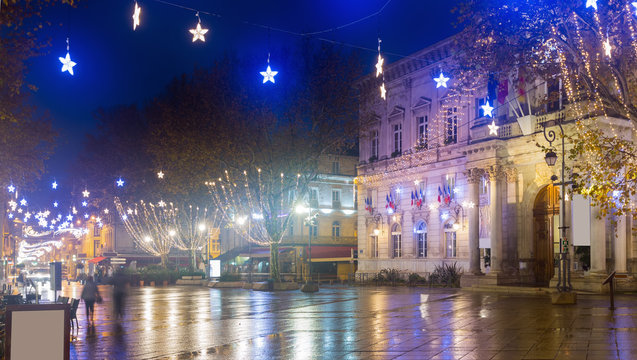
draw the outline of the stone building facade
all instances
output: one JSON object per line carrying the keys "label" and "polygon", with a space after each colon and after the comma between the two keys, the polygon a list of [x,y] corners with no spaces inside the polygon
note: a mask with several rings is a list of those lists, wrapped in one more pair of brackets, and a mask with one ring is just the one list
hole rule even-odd
{"label": "stone building facade", "polygon": [[[518,94],[511,90],[504,103],[486,98],[488,90],[486,84],[479,97],[449,105],[447,87],[437,87],[434,80],[451,60],[451,41],[444,41],[385,67],[384,78],[387,95],[386,100],[381,99],[377,91],[379,83],[373,74],[360,81],[361,97],[360,156],[358,170],[358,273],[375,273],[384,268],[393,268],[406,272],[431,273],[437,264],[456,263],[463,268],[465,275],[486,273],[491,283],[548,285],[556,275],[557,255],[559,251],[559,213],[565,211],[571,258],[577,249],[572,266],[574,287],[600,289],[598,279],[613,270],[625,274],[628,287],[637,272],[637,239],[633,233],[633,218],[624,216],[612,219],[598,219],[598,210],[581,197],[567,194],[566,209],[560,209],[559,187],[552,185],[551,175],[559,175],[561,149],[553,143],[559,158],[556,166],[547,166],[544,151],[536,145],[549,145],[543,134],[544,127],[555,130],[557,120],[563,121],[565,132],[574,131],[574,112],[569,104],[561,101],[555,106],[528,107],[513,109],[510,105]],[[631,126],[627,120],[612,118],[598,119],[620,131]],[[493,117],[483,116],[483,105],[490,101],[494,108]],[[526,90],[541,98],[548,90],[546,86]]]}

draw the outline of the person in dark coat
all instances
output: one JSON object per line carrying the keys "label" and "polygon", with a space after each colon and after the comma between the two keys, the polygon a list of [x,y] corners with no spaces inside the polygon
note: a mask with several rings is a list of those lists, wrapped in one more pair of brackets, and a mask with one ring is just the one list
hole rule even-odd
{"label": "person in dark coat", "polygon": [[127,289],[127,277],[121,271],[117,271],[114,275],[112,279],[113,291],[113,306],[114,314],[115,318],[123,318],[124,314],[124,310],[123,308],[125,300]]}
{"label": "person in dark coat", "polygon": [[94,303],[100,299],[99,289],[94,281],[92,276],[88,276],[86,280],[86,284],[84,286],[81,295],[81,299],[85,302],[87,320],[93,320],[94,310]]}

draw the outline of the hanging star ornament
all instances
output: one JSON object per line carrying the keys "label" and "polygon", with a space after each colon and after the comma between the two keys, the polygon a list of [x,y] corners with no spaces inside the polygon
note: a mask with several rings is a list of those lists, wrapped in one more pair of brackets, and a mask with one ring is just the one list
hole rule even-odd
{"label": "hanging star ornament", "polygon": [[597,0],[586,0],[586,8],[591,7],[593,7],[596,11],[597,9]]}
{"label": "hanging star ornament", "polygon": [[58,202],[57,201],[53,203],[54,208],[55,207],[58,207]]}
{"label": "hanging star ornament", "polygon": [[385,83],[383,82],[380,87],[380,94],[382,95],[380,95],[382,99],[386,100],[386,92]]}
{"label": "hanging star ornament", "polygon": [[380,54],[378,56],[378,60],[375,66],[376,68],[376,77],[377,77],[383,73],[383,66],[384,60]]}
{"label": "hanging star ornament", "polygon": [[495,109],[491,106],[490,105],[488,101],[487,101],[485,105],[481,105],[482,110],[485,117],[493,117],[492,112]]}
{"label": "hanging star ornament", "polygon": [[85,201],[83,201],[82,204],[83,207],[87,207],[88,203]]}
{"label": "hanging star ornament", "polygon": [[436,83],[436,88],[443,87],[447,88],[447,83],[450,79],[450,78],[443,76],[445,75],[441,72],[439,77],[438,78],[434,78],[434,80]]}
{"label": "hanging star ornament", "polygon": [[162,200],[161,199],[158,203],[158,206],[161,207],[165,207],[166,205],[166,203]]}
{"label": "hanging star ornament", "polygon": [[610,43],[610,41],[608,38],[603,42],[603,46],[605,54],[607,57],[611,58],[611,55],[612,47]]}
{"label": "hanging star ornament", "polygon": [[13,185],[9,185],[7,188],[8,192],[13,193],[15,191],[15,187]]}
{"label": "hanging star ornament", "polygon": [[265,72],[260,72],[260,73],[264,78],[263,77],[263,82],[264,84],[269,81],[273,83],[275,83],[274,75],[275,77],[278,73],[278,71],[272,71],[270,65],[268,65]]}
{"label": "hanging star ornament", "polygon": [[120,178],[116,181],[117,187],[123,187],[124,185],[124,181]]}
{"label": "hanging star ornament", "polygon": [[57,189],[58,185],[56,181],[55,180],[52,184],[52,189]]}
{"label": "hanging star ornament", "polygon": [[495,123],[495,121],[494,119],[490,125],[488,125],[489,130],[489,134],[492,135],[498,135],[498,133],[499,125],[498,127]]}
{"label": "hanging star ornament", "polygon": [[73,68],[76,64],[76,63],[71,60],[69,52],[67,52],[66,57],[59,57],[59,61],[62,63],[62,67],[61,71],[63,72],[67,71],[69,74],[74,75]]}
{"label": "hanging star ornament", "polygon": [[82,193],[83,197],[88,198],[90,194],[90,193],[86,188]]}
{"label": "hanging star ornament", "polygon": [[136,27],[139,26],[140,22],[141,6],[140,8],[137,2],[135,2],[135,6],[134,13],[132,17],[133,21],[133,30],[136,30]]}
{"label": "hanging star ornament", "polygon": [[190,29],[189,31],[193,36],[193,38],[192,42],[194,42],[198,40],[200,40],[205,43],[205,35],[208,31],[208,29],[201,28],[200,21],[199,21],[195,29]]}
{"label": "hanging star ornament", "polygon": [[20,200],[20,205],[22,206],[26,206],[27,204],[27,203],[26,199],[22,198],[24,199]]}
{"label": "hanging star ornament", "polygon": [[163,171],[161,171],[157,173],[157,177],[160,179],[163,179],[165,174],[164,175]]}

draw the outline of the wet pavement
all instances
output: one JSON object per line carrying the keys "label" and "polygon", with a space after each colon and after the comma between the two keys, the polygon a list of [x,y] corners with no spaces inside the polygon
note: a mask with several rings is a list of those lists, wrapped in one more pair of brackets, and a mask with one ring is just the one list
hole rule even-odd
{"label": "wet pavement", "polygon": [[[577,306],[552,306],[548,296],[518,295],[421,288],[387,287],[322,287],[319,293],[307,294],[297,291],[271,293],[239,289],[210,289],[202,287],[158,287],[130,288],[124,321],[114,321],[110,312],[111,301],[108,287],[100,286],[105,302],[96,305],[96,317],[92,326],[86,321],[83,302],[78,311],[79,328],[72,341],[70,359],[405,359],[637,359],[637,295],[623,295],[616,298],[617,309],[612,313],[608,308],[608,298],[600,295],[579,295]],[[81,286],[72,285],[64,290],[65,295],[79,297]]]}

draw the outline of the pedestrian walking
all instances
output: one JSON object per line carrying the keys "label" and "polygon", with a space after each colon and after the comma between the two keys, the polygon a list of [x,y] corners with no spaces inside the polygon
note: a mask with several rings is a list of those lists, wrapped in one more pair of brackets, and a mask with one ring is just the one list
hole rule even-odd
{"label": "pedestrian walking", "polygon": [[94,308],[94,302],[101,302],[101,297],[99,293],[98,287],[94,281],[92,276],[88,276],[86,280],[86,284],[84,286],[81,295],[81,299],[85,302],[87,320],[93,320]]}
{"label": "pedestrian walking", "polygon": [[127,279],[122,271],[117,271],[114,275],[112,279],[113,289],[113,302],[114,318],[123,318],[124,314],[124,310],[123,308],[125,300],[126,292]]}

